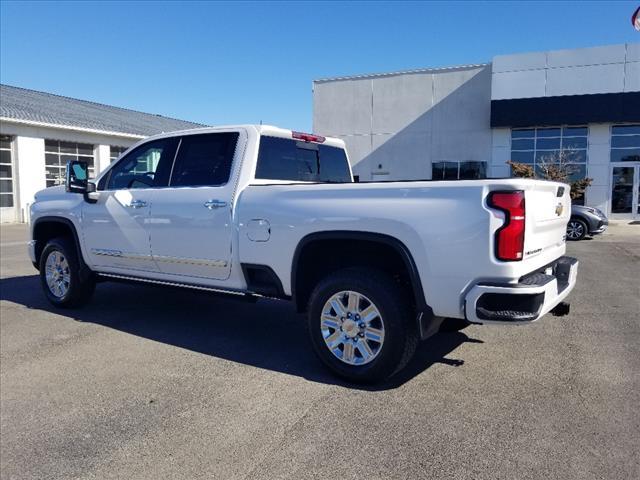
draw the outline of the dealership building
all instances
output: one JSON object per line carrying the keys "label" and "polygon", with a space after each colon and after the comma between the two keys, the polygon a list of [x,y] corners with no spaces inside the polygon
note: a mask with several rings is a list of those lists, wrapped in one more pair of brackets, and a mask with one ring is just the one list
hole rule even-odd
{"label": "dealership building", "polygon": [[92,176],[104,169],[126,149],[141,139],[154,134],[203,126],[202,125],[151,114],[0,84],[0,220],[4,222],[27,221],[29,205],[33,202],[34,194],[43,188],[63,183],[66,161],[78,159],[88,161]]}
{"label": "dealership building", "polygon": [[584,198],[584,204],[599,208],[615,219],[640,219],[640,43],[495,56],[490,63],[473,65],[315,80],[313,84],[313,126],[316,133],[345,139],[354,172],[363,181],[419,179],[461,179],[511,176],[510,160],[538,167],[561,156],[569,161],[573,178],[584,176],[594,179]]}
{"label": "dealership building", "polygon": [[[573,178],[584,176],[594,179],[584,198],[584,204],[599,208],[615,219],[640,220],[640,42],[620,45],[495,56],[491,63],[317,80],[313,82],[313,129],[316,133],[345,139],[354,172],[363,181],[426,179],[460,179],[510,176],[509,159],[538,167],[560,152],[569,152]],[[67,160],[86,159],[93,175],[104,169],[130,145],[149,135],[203,126],[196,123],[0,84],[0,221],[5,222],[25,221],[36,191],[63,182]]]}

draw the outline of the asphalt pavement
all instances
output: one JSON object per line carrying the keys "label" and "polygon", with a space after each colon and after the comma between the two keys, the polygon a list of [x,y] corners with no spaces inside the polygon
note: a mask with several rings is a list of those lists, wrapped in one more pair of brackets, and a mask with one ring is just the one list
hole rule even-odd
{"label": "asphalt pavement", "polygon": [[26,227],[0,226],[0,478],[5,479],[328,479],[640,479],[640,224],[568,245],[568,252],[581,260],[578,285],[570,297],[571,315],[559,318],[549,316],[527,327],[470,327],[457,333],[441,333],[420,345],[418,353],[404,374],[389,383],[364,389],[334,379],[313,355],[300,318],[288,303],[272,301],[245,303],[189,291],[109,283],[99,284],[92,303],[79,310],[56,310],[45,301],[35,272],[26,255]]}

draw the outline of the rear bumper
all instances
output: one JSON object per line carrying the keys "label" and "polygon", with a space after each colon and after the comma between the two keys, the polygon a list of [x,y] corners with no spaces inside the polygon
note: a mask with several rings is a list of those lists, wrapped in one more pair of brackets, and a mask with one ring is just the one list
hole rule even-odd
{"label": "rear bumper", "polygon": [[575,258],[564,256],[539,271],[534,272],[523,277],[516,283],[486,282],[475,285],[465,297],[465,316],[468,321],[479,324],[526,324],[536,321],[552,310],[566,298],[575,286],[579,262]]}

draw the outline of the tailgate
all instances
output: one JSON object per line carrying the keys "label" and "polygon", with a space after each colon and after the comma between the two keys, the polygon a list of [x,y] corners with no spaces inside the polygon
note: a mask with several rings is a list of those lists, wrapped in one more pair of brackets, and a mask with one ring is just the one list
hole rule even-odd
{"label": "tailgate", "polygon": [[571,215],[571,208],[570,189],[569,185],[555,182],[541,181],[536,181],[525,191],[526,221],[524,252],[524,259],[542,254],[546,256],[556,251],[560,256],[564,250],[566,234],[566,227]]}

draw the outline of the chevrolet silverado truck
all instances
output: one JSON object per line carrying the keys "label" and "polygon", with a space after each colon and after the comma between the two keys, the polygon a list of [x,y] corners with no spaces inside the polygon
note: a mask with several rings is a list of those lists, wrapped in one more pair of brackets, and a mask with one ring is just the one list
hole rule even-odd
{"label": "chevrolet silverado truck", "polygon": [[108,280],[132,281],[235,295],[245,299],[269,297],[293,301],[299,312],[306,312],[306,325],[314,352],[334,373],[351,381],[370,382],[385,380],[407,364],[420,341],[446,326],[454,329],[473,324],[523,325],[536,321],[549,312],[559,315],[569,312],[565,298],[575,286],[578,261],[565,255],[566,226],[572,211],[568,184],[528,179],[492,179],[453,181],[354,182],[343,140],[262,125],[249,125],[191,130],[153,136],[130,148],[95,179],[89,182],[86,163],[71,160],[66,169],[66,185],[40,190],[31,208],[29,255],[40,274],[42,287],[49,301],[57,307],[77,307],[90,299],[97,282]]}

